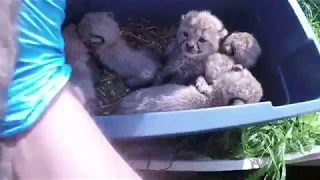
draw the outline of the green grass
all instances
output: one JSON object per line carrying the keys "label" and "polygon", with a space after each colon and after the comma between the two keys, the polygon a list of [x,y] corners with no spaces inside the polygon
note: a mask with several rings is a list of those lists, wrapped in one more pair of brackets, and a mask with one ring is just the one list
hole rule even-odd
{"label": "green grass", "polygon": [[320,7],[320,3],[318,4],[315,3],[311,0],[298,0],[299,3],[301,7],[305,14],[305,15],[308,19],[318,40],[320,40]]}
{"label": "green grass", "polygon": [[[284,180],[286,176],[285,155],[289,153],[296,152],[304,153],[311,150],[315,146],[320,144],[319,112],[315,113],[308,114],[298,117],[280,120],[276,122],[245,128],[242,131],[242,149],[245,157],[269,157],[268,164],[251,175],[248,179],[257,179],[263,177],[266,179]],[[315,33],[316,37],[320,40],[320,15],[319,13],[320,9],[317,4],[310,0],[298,0]]]}
{"label": "green grass", "polygon": [[[172,156],[178,158],[183,155],[184,152],[194,151],[216,159],[241,159],[251,157],[270,157],[267,165],[250,176],[249,179],[258,179],[261,177],[278,180],[286,178],[285,155],[289,153],[298,152],[304,153],[309,151],[315,146],[320,144],[320,134],[319,117],[320,113],[316,112],[298,117],[283,119],[275,122],[238,129],[216,132],[208,134],[193,135],[174,140],[167,144],[176,144],[174,152]],[[316,37],[320,40],[320,3],[319,6],[311,0],[298,0],[315,33]]]}
{"label": "green grass", "polygon": [[242,136],[242,146],[245,156],[250,157],[270,157],[267,166],[259,170],[251,176],[251,179],[256,179],[261,176],[265,175],[272,178],[269,179],[285,179],[285,154],[295,152],[299,152],[304,153],[311,150],[314,146],[320,144],[320,129],[318,117],[320,113],[314,113],[301,116],[282,120],[264,125],[259,125],[243,129]]}

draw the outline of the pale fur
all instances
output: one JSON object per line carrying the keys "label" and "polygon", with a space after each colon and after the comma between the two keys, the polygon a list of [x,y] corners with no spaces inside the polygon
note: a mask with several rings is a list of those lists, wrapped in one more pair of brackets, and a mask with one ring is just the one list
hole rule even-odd
{"label": "pale fur", "polygon": [[157,57],[153,56],[150,52],[144,51],[136,50],[128,46],[124,39],[120,35],[120,30],[118,24],[114,20],[110,13],[106,12],[94,12],[85,14],[84,16],[78,25],[80,35],[83,40],[98,57],[103,64],[120,75],[125,81],[127,85],[131,88],[136,88],[144,86],[151,83],[154,79],[160,67],[160,63]]}
{"label": "pale fur", "polygon": [[166,54],[168,57],[167,63],[163,69],[159,74],[155,83],[157,85],[167,82],[187,85],[194,82],[197,77],[203,74],[204,70],[203,65],[203,61],[207,59],[209,55],[214,53],[219,50],[219,46],[221,39],[225,37],[228,33],[223,24],[217,17],[213,15],[208,11],[190,11],[186,14],[182,15],[180,25],[177,32],[177,36],[172,43],[170,43],[166,51]]}
{"label": "pale fur", "polygon": [[67,63],[71,65],[72,69],[72,73],[71,75],[70,82],[72,86],[79,98],[82,103],[86,106],[91,106],[87,107],[90,112],[94,111],[95,107],[94,102],[96,102],[96,95],[95,93],[91,70],[88,65],[90,58],[88,50],[79,37],[77,31],[75,24],[70,24],[64,28],[62,34],[65,42],[65,46],[64,50]]}
{"label": "pale fur", "polygon": [[204,108],[210,106],[210,103],[207,97],[196,89],[195,86],[188,86],[173,84],[164,84],[164,85],[141,89],[134,92],[123,98],[119,104],[115,107],[111,114],[130,114],[152,112],[158,112],[179,110]]}
{"label": "pale fur", "polygon": [[[234,65],[230,70],[222,74],[211,82],[201,76],[197,79],[196,84],[197,89],[202,93],[207,94],[205,95],[210,95],[218,89],[222,92],[223,99],[227,101],[229,105],[246,104],[256,103],[260,101],[263,95],[263,90],[261,85],[257,79],[252,75],[250,71],[240,65]],[[210,73],[209,71],[205,74]]]}
{"label": "pale fur", "polygon": [[[203,84],[204,81],[207,84],[206,82],[212,82],[217,79],[222,75],[227,72],[231,70],[235,71],[244,69],[243,68],[243,66],[239,64],[235,64],[234,60],[230,57],[228,55],[217,53],[214,54],[210,55],[206,61],[205,60],[204,67],[205,71],[204,78],[198,78],[196,84],[202,84],[201,86],[198,86],[203,89],[199,89],[201,92],[210,91],[210,89],[208,89],[208,86]],[[236,105],[245,104],[244,100],[238,99],[234,99],[233,102],[230,102],[230,105]]]}
{"label": "pale fur", "polygon": [[239,66],[235,66],[232,70],[233,73],[226,73],[224,74],[216,80],[213,81],[212,85],[211,85],[213,89],[220,88],[224,93],[223,92],[224,99],[228,99],[228,103],[231,103],[231,100],[241,100],[246,104],[250,104],[259,102],[263,96],[263,90],[261,85],[259,81],[252,75],[250,71],[245,68],[241,70],[240,71]]}
{"label": "pale fur", "polygon": [[241,64],[243,67],[248,68],[252,68],[255,66],[262,51],[260,46],[258,42],[255,37],[251,34],[246,32],[232,32],[226,39],[222,44],[221,49],[223,53],[225,53],[233,58],[236,64]]}
{"label": "pale fur", "polygon": [[228,106],[234,99],[239,99],[247,103],[254,103],[259,102],[262,96],[262,89],[260,84],[251,74],[247,69],[240,68],[236,67],[235,70],[231,70],[220,76],[209,85],[201,75],[196,82],[196,86],[190,85],[189,86],[173,84],[167,84],[138,90],[130,94],[122,99],[112,112],[112,114],[131,114],[151,112],[160,112],[184,110],[215,107],[218,106]]}
{"label": "pale fur", "polygon": [[[235,65],[235,64],[234,60],[230,57],[224,54],[219,53],[215,53],[215,54],[210,55],[207,60],[205,60],[204,64],[204,68],[205,74],[204,72],[205,79],[209,82],[211,82],[216,79],[221,75],[228,71],[229,71],[233,68],[237,67],[238,65]],[[240,68],[242,68],[242,66],[239,65],[239,69]]]}

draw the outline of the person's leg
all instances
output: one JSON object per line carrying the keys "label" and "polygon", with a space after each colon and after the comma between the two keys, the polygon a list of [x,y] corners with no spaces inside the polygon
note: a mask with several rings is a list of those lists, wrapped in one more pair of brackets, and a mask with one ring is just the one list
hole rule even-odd
{"label": "person's leg", "polygon": [[67,85],[53,101],[33,128],[28,132],[22,135],[17,139],[6,141],[7,149],[4,150],[9,152],[12,163],[16,176],[22,179],[131,179],[140,179],[136,173],[131,169],[117,153],[102,134],[84,108],[71,90]]}
{"label": "person's leg", "polygon": [[4,119],[0,124],[0,149],[1,157],[0,167],[8,177],[13,174],[15,178],[28,179],[140,179],[131,168],[123,161],[100,131],[88,113],[67,84],[71,73],[70,65],[65,64],[64,50],[64,43],[61,33],[61,27],[64,17],[65,0],[22,0],[18,15],[19,29],[19,35],[18,42],[19,54],[13,80],[8,90],[8,110]]}

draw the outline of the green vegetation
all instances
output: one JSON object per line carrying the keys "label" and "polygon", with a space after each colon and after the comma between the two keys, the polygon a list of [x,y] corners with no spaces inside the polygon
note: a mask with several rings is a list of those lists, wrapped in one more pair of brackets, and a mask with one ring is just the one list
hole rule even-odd
{"label": "green vegetation", "polygon": [[[242,131],[242,148],[245,157],[270,157],[268,163],[264,168],[260,169],[250,176],[248,179],[257,179],[264,176],[267,179],[283,180],[286,176],[285,155],[286,154],[294,152],[299,152],[304,153],[311,150],[315,146],[320,144],[320,132],[319,113],[313,113],[298,117],[280,120],[276,122],[245,128]],[[298,0],[315,33],[319,41],[320,39],[320,23],[319,8],[317,4],[310,0]]]}

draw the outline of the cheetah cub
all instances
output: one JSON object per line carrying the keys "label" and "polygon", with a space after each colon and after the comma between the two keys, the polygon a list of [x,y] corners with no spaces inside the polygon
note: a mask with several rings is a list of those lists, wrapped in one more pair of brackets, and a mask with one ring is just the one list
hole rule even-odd
{"label": "cheetah cub", "polygon": [[[210,95],[218,89],[222,92],[222,96],[224,101],[223,103],[229,105],[236,105],[256,103],[260,101],[263,95],[263,90],[261,85],[259,81],[252,75],[250,71],[245,68],[241,65],[233,65],[230,70],[223,73],[211,82],[212,74],[216,74],[209,71],[205,72],[206,77],[200,76],[196,81],[196,86],[198,91],[208,96]],[[209,79],[204,78],[209,76]]]}
{"label": "cheetah cub", "polygon": [[247,69],[242,68],[242,66],[235,66],[212,82],[208,84],[205,79],[201,76],[196,80],[196,86],[190,85],[189,86],[174,84],[166,84],[159,86],[155,86],[138,90],[123,98],[119,104],[118,103],[112,113],[113,114],[131,114],[153,112],[160,112],[184,110],[196,109],[230,105],[235,103],[234,100],[242,100],[239,102],[250,103],[255,103],[259,102],[262,96],[262,89],[260,84]]}
{"label": "cheetah cub", "polygon": [[93,81],[92,77],[91,70],[88,65],[90,57],[88,50],[79,37],[77,31],[75,24],[71,24],[63,29],[62,34],[65,44],[64,52],[65,52],[66,61],[72,68],[72,73],[70,78],[70,82],[73,88],[80,99],[81,102],[86,106],[87,110],[91,113],[96,110],[97,103],[95,92],[93,85]]}
{"label": "cheetah cub", "polygon": [[202,62],[211,54],[217,52],[219,48],[220,40],[225,37],[228,33],[223,24],[217,17],[213,15],[208,11],[190,11],[186,14],[182,15],[180,25],[178,29],[176,38],[174,40],[168,47],[166,51],[168,58],[165,66],[159,74],[156,81],[155,86],[166,82],[188,85],[186,84],[194,83],[197,77],[203,74],[204,70]]}
{"label": "cheetah cub", "polygon": [[[214,54],[209,56],[205,63],[204,67],[205,71],[204,77],[201,76],[197,79],[196,84],[200,87],[199,91],[203,93],[211,90],[207,88],[210,86],[208,86],[203,84],[208,84],[205,82],[212,82],[219,77],[225,73],[233,68],[234,69],[238,68],[242,68],[242,65],[236,64],[232,58],[224,54],[216,53]],[[245,102],[239,99],[236,99],[232,101],[234,102],[230,102],[230,105],[236,105],[245,104]],[[203,85],[199,86],[199,83]]]}
{"label": "cheetah cub", "polygon": [[[213,82],[225,73],[231,70],[236,71],[243,71],[241,70],[245,68],[240,64],[235,64],[234,59],[227,55],[218,53],[209,56],[207,60],[205,61],[204,66],[205,71],[204,76],[200,76],[196,81],[196,85],[200,87],[201,88],[198,88],[200,92],[210,94],[209,91],[211,91],[208,85],[207,86],[207,82]],[[255,88],[254,89],[255,92],[263,94],[262,88],[260,84],[257,80],[255,80],[251,82],[256,82],[256,85],[252,85],[251,88]],[[239,99],[235,99],[229,104],[232,105],[238,105],[245,104],[248,103],[244,100]],[[255,102],[257,98],[258,99],[260,100],[261,98],[259,95],[255,96],[253,94],[253,99],[252,101],[248,100],[247,101],[251,102]],[[243,85],[243,90],[248,92],[253,91],[244,86]],[[249,80],[250,79],[254,79],[250,76]],[[197,85],[201,83],[201,86]],[[222,86],[221,88],[226,88]]]}
{"label": "cheetah cub", "polygon": [[246,32],[233,32],[228,36],[222,44],[221,49],[222,52],[232,57],[234,60],[236,64],[241,64],[243,67],[248,68],[252,68],[255,66],[262,51],[258,42],[255,37],[251,34]]}
{"label": "cheetah cub", "polygon": [[243,68],[242,67],[241,65],[236,65],[233,59],[227,55],[219,53],[217,53],[210,55],[204,62],[204,76],[206,80],[206,81],[211,82],[216,79],[223,74],[229,71],[233,68],[235,68],[239,66],[239,68]]}
{"label": "cheetah cub", "polygon": [[98,56],[101,62],[106,66],[120,75],[124,80],[126,84],[131,88],[136,88],[150,84],[154,79],[160,66],[160,63],[158,58],[149,52],[143,51],[135,50],[128,46],[124,39],[120,36],[120,30],[118,25],[115,21],[112,13],[106,12],[92,12],[84,15],[84,16],[78,25],[78,28],[80,36],[93,53]]}

